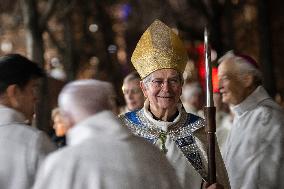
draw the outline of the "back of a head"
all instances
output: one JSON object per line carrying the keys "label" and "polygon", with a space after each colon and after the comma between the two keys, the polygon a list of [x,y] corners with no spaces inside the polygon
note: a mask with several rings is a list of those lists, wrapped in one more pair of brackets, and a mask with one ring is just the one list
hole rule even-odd
{"label": "back of a head", "polygon": [[110,110],[111,108],[110,97],[111,85],[107,82],[97,80],[93,80],[79,80],[71,82],[64,87],[59,95],[58,103],[60,108],[61,109],[69,114],[76,120],[80,120],[104,110]]}
{"label": "back of a head", "polygon": [[0,93],[3,93],[9,85],[15,84],[22,88],[24,88],[27,83],[32,79],[40,78],[45,76],[45,74],[44,70],[40,68],[38,64],[35,63],[23,56],[18,54],[8,54],[1,57],[0,58]]}

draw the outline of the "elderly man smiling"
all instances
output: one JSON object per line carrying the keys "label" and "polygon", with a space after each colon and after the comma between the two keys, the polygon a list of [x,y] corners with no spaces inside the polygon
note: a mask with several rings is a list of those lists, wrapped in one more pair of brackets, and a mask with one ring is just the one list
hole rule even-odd
{"label": "elderly man smiling", "polygon": [[[200,189],[202,180],[206,180],[207,172],[206,161],[207,163],[206,148],[206,137],[204,129],[204,120],[201,118],[192,114],[186,113],[180,102],[183,81],[182,74],[185,68],[187,61],[187,53],[181,41],[173,31],[162,22],[156,20],[145,32],[138,43],[132,57],[132,62],[142,79],[140,84],[145,97],[147,98],[142,109],[137,111],[133,111],[120,116],[122,123],[128,127],[135,134],[146,139],[160,148],[173,166],[183,188],[190,189]],[[225,168],[217,146],[217,181],[222,184],[225,188],[230,188]],[[223,188],[218,184],[213,184],[208,188]]]}
{"label": "elderly man smiling", "polygon": [[224,158],[231,184],[232,189],[267,189],[284,188],[283,175],[284,158],[283,153],[284,125],[283,112],[280,107],[268,95],[266,91],[261,84],[261,74],[255,61],[250,57],[246,55],[237,55],[230,51],[220,59],[220,64],[218,70],[219,84],[223,102],[231,105],[231,108],[234,114],[234,119],[232,128],[225,145]]}

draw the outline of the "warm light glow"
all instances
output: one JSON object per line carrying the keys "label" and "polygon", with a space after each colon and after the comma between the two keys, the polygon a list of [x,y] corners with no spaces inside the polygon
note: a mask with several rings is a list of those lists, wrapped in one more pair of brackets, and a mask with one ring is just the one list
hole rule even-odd
{"label": "warm light glow", "polygon": [[98,57],[94,56],[90,58],[90,62],[89,62],[91,66],[98,66],[99,62],[99,61]]}
{"label": "warm light glow", "polygon": [[232,0],[232,2],[231,0],[232,4],[236,5],[239,4],[239,0]]}
{"label": "warm light glow", "polygon": [[11,52],[13,48],[13,44],[9,41],[3,41],[1,44],[1,50],[5,53],[10,53]]}
{"label": "warm light glow", "polygon": [[257,11],[256,11],[255,7],[248,5],[247,4],[244,8],[244,11],[243,12],[245,21],[250,22],[251,22],[255,19],[257,15]]}
{"label": "warm light glow", "polygon": [[97,24],[91,24],[89,27],[89,31],[94,32],[98,31],[98,27],[99,28]]}
{"label": "warm light glow", "polygon": [[[199,80],[204,90],[205,88],[205,70],[204,53],[204,46],[202,42],[201,44],[196,47],[198,54],[199,59],[198,57],[197,68],[198,72]],[[219,89],[218,84],[217,68],[216,67],[212,67],[212,82],[213,92],[218,92]],[[215,50],[211,50],[211,61],[213,61],[217,58],[217,54]]]}
{"label": "warm light glow", "polygon": [[118,57],[119,62],[123,64],[127,62],[126,59],[127,59],[127,55],[125,50],[118,50],[117,55],[117,59]]}
{"label": "warm light glow", "polygon": [[176,28],[172,28],[173,32],[178,35],[179,34],[179,30]]}

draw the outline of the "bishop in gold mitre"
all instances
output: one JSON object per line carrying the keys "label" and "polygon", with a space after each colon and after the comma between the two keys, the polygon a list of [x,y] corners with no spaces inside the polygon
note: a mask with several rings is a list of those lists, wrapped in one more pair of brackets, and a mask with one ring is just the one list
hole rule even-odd
{"label": "bishop in gold mitre", "polygon": [[151,73],[157,70],[166,68],[173,69],[177,70],[178,72],[183,73],[188,59],[187,53],[182,41],[179,38],[173,31],[173,30],[159,20],[155,20],[142,35],[133,53],[131,60],[135,68],[141,77],[143,79]]}
{"label": "bishop in gold mitre", "polygon": [[[206,181],[208,172],[207,165],[208,158],[206,154],[208,143],[206,139],[205,124],[204,119],[191,113],[187,113],[180,102],[180,96],[182,92],[182,87],[183,81],[182,76],[187,60],[187,53],[182,42],[176,34],[167,26],[159,20],[155,20],[143,34],[134,50],[131,61],[142,79],[140,85],[146,99],[142,109],[129,112],[124,114],[119,117],[123,125],[129,128],[132,133],[147,140],[153,144],[164,153],[172,166],[177,177],[166,179],[173,182],[177,179],[182,189],[198,189],[202,184],[202,180]],[[221,184],[226,189],[230,188],[228,176],[217,144],[216,149],[217,182]],[[209,189],[218,189],[223,188],[217,183],[207,187]]]}

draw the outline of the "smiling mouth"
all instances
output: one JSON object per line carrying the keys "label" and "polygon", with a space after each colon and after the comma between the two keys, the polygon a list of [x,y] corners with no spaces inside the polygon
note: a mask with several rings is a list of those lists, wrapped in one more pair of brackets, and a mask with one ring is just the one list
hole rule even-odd
{"label": "smiling mouth", "polygon": [[157,96],[160,98],[173,98],[171,97],[167,97]]}

